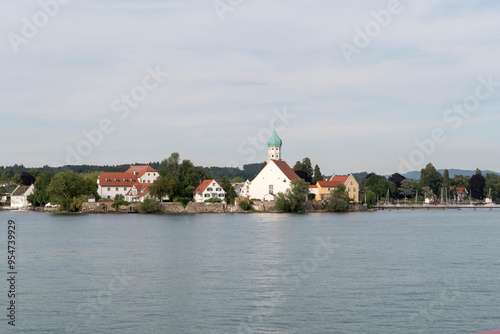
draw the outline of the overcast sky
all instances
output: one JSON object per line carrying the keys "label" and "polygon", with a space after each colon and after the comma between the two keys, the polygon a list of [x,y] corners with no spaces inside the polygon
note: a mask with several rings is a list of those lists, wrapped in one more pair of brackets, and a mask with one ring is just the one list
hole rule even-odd
{"label": "overcast sky", "polygon": [[[475,0],[392,1],[364,0],[354,1],[240,0],[132,0],[68,0],[46,7],[47,15],[39,3],[52,3],[56,0],[4,0],[0,3],[1,41],[1,98],[0,165],[24,164],[29,167],[80,162],[86,164],[113,164],[159,161],[175,152],[201,166],[229,166],[264,161],[268,152],[261,144],[269,135],[274,122],[283,141],[283,159],[290,164],[307,156],[327,174],[372,171],[383,173],[419,169],[430,160],[437,168],[488,169],[500,171],[499,139],[500,55],[500,2]],[[94,144],[85,137],[84,131],[92,132]]]}

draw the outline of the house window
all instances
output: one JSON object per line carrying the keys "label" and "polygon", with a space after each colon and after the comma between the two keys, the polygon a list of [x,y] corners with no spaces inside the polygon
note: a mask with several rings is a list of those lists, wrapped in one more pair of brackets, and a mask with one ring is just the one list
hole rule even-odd
{"label": "house window", "polygon": [[120,188],[116,187],[116,191],[119,191],[119,189]]}
{"label": "house window", "polygon": [[210,194],[207,193],[203,196],[207,198],[208,197],[210,197]]}
{"label": "house window", "polygon": [[148,173],[148,176],[150,176],[150,173]]}
{"label": "house window", "polygon": [[213,191],[213,188],[207,188],[207,191]]}
{"label": "house window", "polygon": [[216,188],[216,191],[221,191],[221,188]]}
{"label": "house window", "polygon": [[351,190],[351,188],[349,186],[348,189],[349,193]]}
{"label": "house window", "polygon": [[124,191],[128,190],[127,189],[127,187],[124,187]]}
{"label": "house window", "polygon": [[328,188],[328,191],[331,191],[331,188]]}
{"label": "house window", "polygon": [[273,185],[269,185],[269,194],[273,194],[274,193],[274,189]]}
{"label": "house window", "polygon": [[108,186],[107,191],[111,191],[111,188],[109,187]]}
{"label": "house window", "polygon": [[356,191],[357,191],[356,187],[354,187],[353,190]]}
{"label": "house window", "polygon": [[356,199],[356,194],[355,195],[354,193],[353,198]]}
{"label": "house window", "polygon": [[353,185],[353,181],[352,182],[351,180],[350,185]]}
{"label": "house window", "polygon": [[224,197],[224,194],[220,193],[222,194],[219,194],[219,197],[222,198]]}

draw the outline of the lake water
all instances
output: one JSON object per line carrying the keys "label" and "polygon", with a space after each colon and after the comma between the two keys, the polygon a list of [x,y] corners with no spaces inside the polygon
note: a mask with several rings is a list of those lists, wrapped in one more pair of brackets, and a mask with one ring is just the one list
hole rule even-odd
{"label": "lake water", "polygon": [[[0,212],[2,224],[1,239],[0,304],[3,312],[0,332],[31,333],[369,333],[473,333],[500,328],[500,211],[386,211],[352,214],[243,214],[166,216],[162,215],[61,215],[27,212]],[[17,252],[16,301],[16,327],[7,326],[7,223],[10,218],[16,221]]]}

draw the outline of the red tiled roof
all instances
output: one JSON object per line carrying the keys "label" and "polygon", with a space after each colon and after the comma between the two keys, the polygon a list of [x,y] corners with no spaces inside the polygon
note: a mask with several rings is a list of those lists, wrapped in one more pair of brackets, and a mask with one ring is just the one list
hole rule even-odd
{"label": "red tiled roof", "polygon": [[215,181],[214,179],[209,179],[211,180],[206,180],[202,181],[200,185],[198,187],[193,193],[193,194],[197,194],[197,193],[201,194],[210,186],[212,182],[216,182]]}
{"label": "red tiled roof", "polygon": [[135,184],[139,184],[138,178],[132,174],[134,173],[130,173],[124,172],[126,173],[112,172],[104,172],[98,177],[99,185],[103,187],[108,186],[131,186]]}
{"label": "red tiled roof", "polygon": [[136,166],[132,166],[124,173],[131,173],[133,176],[135,171],[137,174],[134,176],[141,177],[147,172],[158,172],[148,165],[138,165]]}
{"label": "red tiled roof", "polygon": [[350,176],[336,176],[330,181],[337,181],[345,184],[347,181],[349,177]]}
{"label": "red tiled roof", "polygon": [[290,181],[294,181],[295,180],[300,179],[300,178],[285,161],[272,160],[277,166],[285,175]]}
{"label": "red tiled roof", "polygon": [[318,188],[318,186],[316,185],[309,185],[309,188]]}
{"label": "red tiled roof", "polygon": [[338,185],[340,184],[344,184],[344,182],[336,181],[318,181],[318,183],[319,187],[326,188],[334,188]]}

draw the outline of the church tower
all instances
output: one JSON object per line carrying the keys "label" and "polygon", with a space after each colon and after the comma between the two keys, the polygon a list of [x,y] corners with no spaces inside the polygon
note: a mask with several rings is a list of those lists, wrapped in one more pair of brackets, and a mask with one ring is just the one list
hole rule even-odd
{"label": "church tower", "polygon": [[269,163],[272,160],[277,160],[281,161],[282,160],[281,149],[282,145],[282,141],[276,133],[276,129],[274,129],[274,131],[267,143],[268,149],[268,158],[267,162]]}

